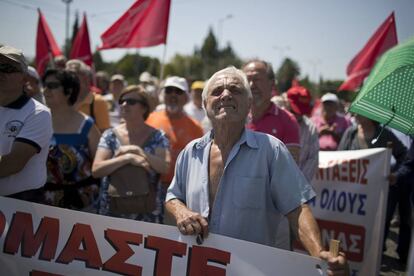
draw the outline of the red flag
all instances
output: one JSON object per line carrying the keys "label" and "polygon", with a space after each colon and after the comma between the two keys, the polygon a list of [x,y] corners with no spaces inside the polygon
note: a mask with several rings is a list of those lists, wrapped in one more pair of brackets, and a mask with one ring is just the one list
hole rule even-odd
{"label": "red flag", "polygon": [[90,66],[92,66],[93,61],[91,49],[90,44],[89,34],[86,16],[84,13],[83,20],[74,40],[72,46],[70,56],[71,59],[77,59],[81,60],[85,63]]}
{"label": "red flag", "polygon": [[50,58],[57,56],[62,55],[61,51],[55,40],[45,19],[39,8],[38,10],[39,16],[37,33],[36,44],[36,64],[37,70],[41,76],[43,74],[45,69]]}
{"label": "red flag", "polygon": [[124,48],[136,48],[153,46],[166,43],[168,27],[170,6],[171,0],[137,0],[112,26],[101,35],[101,37],[103,44],[99,49]]}
{"label": "red flag", "polygon": [[386,19],[369,40],[362,50],[357,54],[349,64],[347,68],[347,75],[348,77],[338,90],[356,90],[362,83],[369,74],[376,61],[384,52],[398,43],[397,36],[394,14],[393,11],[390,16]]}

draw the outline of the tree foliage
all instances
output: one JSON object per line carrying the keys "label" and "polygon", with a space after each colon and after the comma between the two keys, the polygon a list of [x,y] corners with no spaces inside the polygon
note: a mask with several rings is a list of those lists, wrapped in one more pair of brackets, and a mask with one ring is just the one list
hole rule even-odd
{"label": "tree foliage", "polygon": [[94,64],[96,72],[102,70],[108,72],[110,75],[115,74],[121,74],[125,76],[126,80],[130,83],[137,83],[139,75],[143,72],[147,71],[153,75],[158,77],[160,70],[160,63],[158,59],[146,56],[142,56],[138,54],[127,54],[118,61],[112,63],[104,62],[101,55],[99,51],[96,51],[93,55]]}
{"label": "tree foliage", "polygon": [[194,54],[196,56],[198,55],[201,59],[203,65],[201,78],[206,79],[217,71],[230,65],[238,66],[242,63],[240,59],[235,53],[230,44],[229,44],[223,49],[219,49],[218,46],[217,40],[213,32],[212,28],[210,28],[206,38],[204,41],[200,51],[195,51]]}
{"label": "tree foliage", "polygon": [[242,62],[230,45],[223,49],[218,48],[217,40],[211,28],[210,29],[200,49],[196,48],[194,50],[193,55],[184,55],[176,54],[165,67],[165,76],[172,75],[176,75],[185,77],[191,80],[203,80],[208,78],[215,72],[229,65],[240,66]]}
{"label": "tree foliage", "polygon": [[276,73],[277,87],[278,91],[283,92],[287,91],[291,86],[292,84],[292,80],[296,78],[300,75],[300,69],[297,63],[289,58],[286,58],[282,63],[280,67]]}
{"label": "tree foliage", "polygon": [[[213,73],[230,65],[240,68],[244,61],[241,60],[235,52],[230,44],[220,49],[215,35],[211,27],[200,47],[196,47],[191,55],[176,54],[164,67],[164,77],[175,75],[184,77],[190,80],[204,80],[211,76]],[[118,62],[105,62],[102,58],[100,52],[95,52],[93,56],[95,68],[96,71],[102,70],[107,71],[110,75],[117,73],[123,74],[130,83],[138,83],[138,77],[142,72],[147,71],[154,76],[159,76],[161,67],[159,59],[140,55],[138,53],[125,55]],[[278,92],[286,92],[291,86],[293,78],[299,79],[300,72],[300,68],[297,62],[287,57],[275,73]],[[320,79],[319,83],[313,82],[306,76],[300,80],[300,84],[308,88],[313,95],[317,97],[327,92],[336,90],[340,85],[342,81],[337,79],[333,81]]]}
{"label": "tree foliage", "polygon": [[210,28],[208,33],[201,48],[199,53],[203,61],[207,63],[209,65],[213,65],[217,60],[220,56],[220,53],[218,49],[218,45],[217,40],[213,32],[212,28]]}
{"label": "tree foliage", "polygon": [[173,75],[182,76],[192,80],[199,79],[202,75],[203,61],[197,56],[188,56],[176,54],[171,60],[165,67],[165,76],[171,76]]}

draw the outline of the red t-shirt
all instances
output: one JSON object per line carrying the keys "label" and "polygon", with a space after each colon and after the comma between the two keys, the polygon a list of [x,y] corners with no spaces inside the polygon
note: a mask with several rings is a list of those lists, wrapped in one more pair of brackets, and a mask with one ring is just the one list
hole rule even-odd
{"label": "red t-shirt", "polygon": [[252,130],[261,132],[266,133],[273,136],[277,138],[287,145],[293,145],[300,146],[299,127],[296,119],[293,114],[285,110],[278,107],[272,103],[269,108],[265,113],[259,120],[253,121],[252,120],[247,124],[247,128]]}
{"label": "red t-shirt", "polygon": [[[327,126],[331,126],[335,124],[336,126],[334,131],[338,136],[342,136],[347,128],[351,125],[350,121],[342,115],[337,115],[329,121],[326,121],[321,114],[315,115],[311,118],[317,129],[319,133],[322,128]],[[339,144],[332,135],[321,135],[319,138],[320,150],[328,150],[332,151],[336,150]]]}

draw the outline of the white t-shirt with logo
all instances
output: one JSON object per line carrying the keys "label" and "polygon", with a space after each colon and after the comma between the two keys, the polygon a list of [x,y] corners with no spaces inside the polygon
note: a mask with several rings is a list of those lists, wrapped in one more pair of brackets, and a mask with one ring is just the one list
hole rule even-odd
{"label": "white t-shirt with logo", "polygon": [[40,188],[45,184],[47,175],[46,163],[49,149],[49,145],[53,131],[52,130],[51,114],[47,107],[35,100],[26,98],[23,96],[18,100],[19,104],[9,107],[0,106],[0,157],[10,153],[14,141],[24,142],[29,144],[38,149],[38,153],[33,156],[26,164],[24,168],[18,173],[5,177],[0,177],[0,195],[9,195],[28,190]]}

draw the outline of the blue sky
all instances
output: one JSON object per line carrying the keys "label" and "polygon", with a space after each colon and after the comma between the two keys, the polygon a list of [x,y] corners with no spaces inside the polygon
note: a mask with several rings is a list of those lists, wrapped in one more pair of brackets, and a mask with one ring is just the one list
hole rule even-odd
{"label": "blue sky", "polygon": [[[167,62],[175,53],[192,54],[195,47],[200,47],[209,27],[213,28],[222,45],[230,43],[237,54],[244,59],[258,57],[272,62],[276,68],[280,65],[281,59],[287,56],[298,62],[303,76],[308,75],[313,79],[321,77],[328,79],[345,78],[346,65],[364,45],[372,34],[391,12],[395,11],[398,39],[402,42],[414,36],[414,0],[263,0],[172,0],[166,58]],[[65,36],[65,4],[59,0],[0,0],[0,43],[12,45],[23,50],[28,57],[33,58],[35,51],[35,40],[38,16],[36,10],[37,6],[41,9],[58,43],[62,46]],[[100,36],[135,0],[73,0],[71,7],[70,27],[74,20],[74,11],[87,12],[93,48],[100,44]],[[104,60],[117,60],[127,52],[134,52],[138,50],[107,50],[102,52]],[[164,46],[139,49],[140,54],[162,58]]]}

